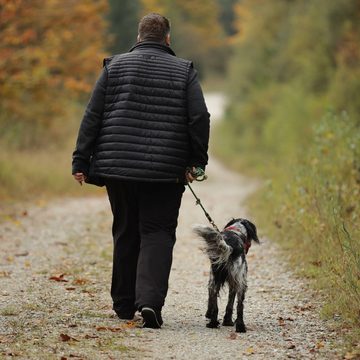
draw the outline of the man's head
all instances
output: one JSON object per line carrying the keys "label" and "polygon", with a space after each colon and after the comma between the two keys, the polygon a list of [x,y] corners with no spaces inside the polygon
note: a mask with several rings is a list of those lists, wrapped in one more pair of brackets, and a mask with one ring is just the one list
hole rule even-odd
{"label": "man's head", "polygon": [[150,13],[142,18],[139,23],[138,30],[138,39],[137,37],[138,42],[143,41],[153,41],[161,43],[166,45],[170,45],[170,24],[168,19],[161,15],[154,13]]}

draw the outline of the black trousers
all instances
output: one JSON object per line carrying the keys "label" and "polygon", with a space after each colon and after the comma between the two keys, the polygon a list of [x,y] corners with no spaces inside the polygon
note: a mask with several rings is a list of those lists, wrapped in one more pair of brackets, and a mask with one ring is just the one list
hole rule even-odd
{"label": "black trousers", "polygon": [[116,179],[106,179],[106,187],[113,215],[113,225],[112,229],[114,244],[111,294],[113,301],[113,308],[118,314],[129,315],[146,305],[159,309],[163,306],[168,288],[168,282],[172,261],[173,246],[176,240],[175,234],[179,210],[185,185],[172,183],[158,183],[125,181]]}

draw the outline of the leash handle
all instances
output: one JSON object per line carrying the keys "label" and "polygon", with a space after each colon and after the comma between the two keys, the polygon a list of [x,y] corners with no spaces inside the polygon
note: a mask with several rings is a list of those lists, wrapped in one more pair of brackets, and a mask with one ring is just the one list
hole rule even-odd
{"label": "leash handle", "polygon": [[200,182],[206,180],[208,178],[203,169],[199,167],[196,167],[194,171],[191,167],[187,167],[187,169],[186,169],[189,173],[195,177],[195,180]]}

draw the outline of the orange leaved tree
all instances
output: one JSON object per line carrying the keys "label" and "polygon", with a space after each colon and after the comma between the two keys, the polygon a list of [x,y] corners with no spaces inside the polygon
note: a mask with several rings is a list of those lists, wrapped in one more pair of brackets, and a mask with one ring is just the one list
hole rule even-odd
{"label": "orange leaved tree", "polygon": [[101,69],[101,60],[104,56],[104,32],[106,25],[103,16],[107,9],[107,0],[86,0],[82,1],[72,0],[0,0],[0,141],[20,147],[27,147],[44,143],[62,133],[64,127],[65,115],[69,104],[91,90],[94,79]]}

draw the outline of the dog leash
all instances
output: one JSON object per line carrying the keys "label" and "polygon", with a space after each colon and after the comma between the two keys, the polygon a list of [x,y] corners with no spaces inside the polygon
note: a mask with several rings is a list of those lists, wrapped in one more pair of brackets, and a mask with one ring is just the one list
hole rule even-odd
{"label": "dog leash", "polygon": [[[189,182],[188,181],[187,185],[191,191],[194,196],[196,200],[196,205],[200,205],[206,217],[210,223],[217,232],[220,232],[214,221],[204,207],[201,202],[200,198],[196,195]],[[195,172],[194,172],[189,169],[188,169],[191,173],[191,174],[196,176],[196,181],[203,181],[207,179],[207,176],[206,176],[204,171],[200,168],[197,168]]]}

